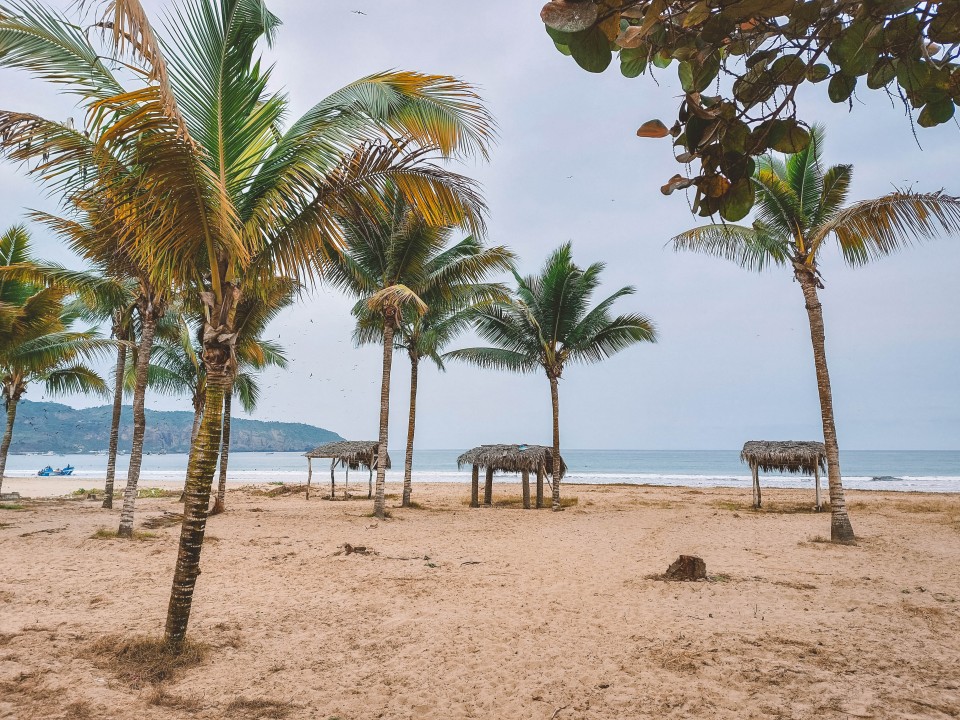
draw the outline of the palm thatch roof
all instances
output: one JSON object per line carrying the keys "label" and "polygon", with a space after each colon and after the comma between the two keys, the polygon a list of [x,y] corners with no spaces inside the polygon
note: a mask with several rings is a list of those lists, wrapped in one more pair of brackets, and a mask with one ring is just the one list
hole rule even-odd
{"label": "palm thatch roof", "polygon": [[[365,468],[370,469],[371,457],[376,457],[379,444],[378,441],[338,441],[321,445],[306,453],[305,458],[333,458],[344,464],[348,464],[351,469]],[[391,468],[390,454],[386,452],[386,470]]]}
{"label": "palm thatch roof", "polygon": [[[467,451],[457,458],[458,468],[468,465],[475,465],[482,468],[491,468],[495,471],[508,472],[519,472],[526,471],[536,473],[539,468],[543,468],[548,473],[552,470],[553,456],[552,448],[547,446],[527,445],[483,445]],[[567,467],[562,457],[560,457],[561,475],[566,475]]]}
{"label": "palm thatch roof", "polygon": [[740,456],[741,460],[766,472],[773,471],[813,475],[816,469],[826,471],[826,459],[824,443],[808,441],[748,441],[744,445]]}

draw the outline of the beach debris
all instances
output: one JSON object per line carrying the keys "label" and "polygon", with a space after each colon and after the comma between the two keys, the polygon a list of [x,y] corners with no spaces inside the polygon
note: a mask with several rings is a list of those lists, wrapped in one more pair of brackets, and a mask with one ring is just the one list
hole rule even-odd
{"label": "beach debris", "polygon": [[8,493],[0,493],[0,501],[16,501],[20,500],[20,496],[19,492],[10,492]]}
{"label": "beach debris", "polygon": [[65,527],[59,527],[57,528],[42,529],[30,532],[22,533],[19,537],[27,537],[40,534],[53,534],[61,532],[67,528]]}
{"label": "beach debris", "polygon": [[693,581],[707,578],[705,561],[700,557],[688,555],[680,555],[677,560],[670,565],[665,573],[664,578],[670,580]]}
{"label": "beach debris", "polygon": [[355,546],[349,543],[345,543],[339,547],[342,549],[333,554],[337,555],[344,554],[344,555],[359,554],[365,555],[368,554],[374,554],[374,552],[366,547],[361,545]]}

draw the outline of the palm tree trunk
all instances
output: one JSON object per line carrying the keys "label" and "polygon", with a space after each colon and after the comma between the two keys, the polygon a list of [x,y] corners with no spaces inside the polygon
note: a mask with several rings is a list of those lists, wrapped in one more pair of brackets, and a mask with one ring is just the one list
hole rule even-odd
{"label": "palm tree trunk", "polygon": [[7,419],[2,442],[0,445],[0,491],[2,491],[2,485],[9,448],[11,444],[18,400],[17,398],[12,398],[7,401],[6,409]]}
{"label": "palm tree trunk", "polygon": [[220,451],[218,488],[213,508],[210,512],[211,516],[225,511],[225,499],[231,428],[231,414],[232,392],[228,391],[225,395],[223,403],[224,407],[223,411],[222,432]]}
{"label": "palm tree trunk", "polygon": [[828,480],[831,509],[831,538],[833,542],[844,543],[855,543],[855,535],[846,510],[839,459],[839,451],[833,411],[832,393],[825,352],[825,337],[822,310],[818,297],[816,275],[804,264],[798,263],[794,271],[803,291],[809,321],[821,409],[824,442],[827,458]]}
{"label": "palm tree trunk", "polygon": [[558,378],[550,376],[553,423],[552,493],[552,510],[557,511],[562,510],[560,499],[561,467],[560,450],[559,411],[558,386]]}
{"label": "palm tree trunk", "polygon": [[191,434],[191,449],[196,441],[197,436],[199,432],[202,415],[202,406],[198,405],[195,408],[194,416]]}
{"label": "palm tree trunk", "polygon": [[383,345],[383,355],[379,430],[377,472],[375,491],[374,513],[377,518],[383,519],[385,514],[385,482],[388,435],[390,382],[392,364],[394,327],[393,317],[392,313],[386,313],[386,320],[384,324]]}
{"label": "palm tree trunk", "polygon": [[142,314],[142,334],[137,353],[133,405],[133,436],[127,480],[117,536],[130,538],[133,534],[134,508],[142,460],[144,433],[145,435],[145,416],[144,407],[149,365],[155,330],[156,320],[152,306],[148,307]]}
{"label": "palm tree trunk", "polygon": [[117,352],[117,359],[115,371],[115,383],[108,456],[104,496],[102,507],[110,510],[113,506],[113,496],[119,436],[119,429],[122,411],[123,387],[123,380],[127,349],[125,345],[119,345]]}
{"label": "palm tree trunk", "polygon": [[405,463],[402,502],[402,507],[410,507],[412,488],[412,472],[413,452],[415,429],[419,358],[415,355],[411,355],[410,407],[409,411],[408,430]]}
{"label": "palm tree trunk", "polygon": [[207,395],[203,417],[197,439],[191,452],[185,488],[184,514],[178,552],[165,629],[165,638],[168,643],[179,644],[185,639],[196,581],[200,573],[200,559],[213,477],[216,467],[221,438],[224,398],[228,388],[232,387],[232,378],[225,367],[207,368]]}

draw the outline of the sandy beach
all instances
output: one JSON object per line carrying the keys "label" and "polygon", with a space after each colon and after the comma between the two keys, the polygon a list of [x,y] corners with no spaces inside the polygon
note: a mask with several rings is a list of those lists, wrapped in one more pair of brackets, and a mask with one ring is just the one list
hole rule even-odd
{"label": "sandy beach", "polygon": [[[807,491],[770,491],[764,511],[752,511],[745,490],[586,486],[567,489],[577,503],[561,514],[506,506],[470,510],[464,485],[416,487],[417,509],[391,509],[392,519],[375,521],[368,501],[331,502],[294,493],[272,497],[250,488],[229,492],[227,514],[211,518],[190,629],[191,638],[207,647],[203,661],[159,686],[118,676],[105,648],[135,636],[161,634],[180,526],[161,522],[165,514],[178,512],[177,498],[141,499],[137,526],[154,525],[141,540],[96,539],[97,529],[116,528],[118,513],[86,499],[37,499],[0,512],[0,543],[5,567],[0,583],[0,718],[317,718],[321,720],[488,718],[554,720],[651,717],[700,718],[960,718],[960,496],[850,491],[848,498],[860,542],[855,548],[825,544],[830,518],[812,513]],[[693,583],[668,582],[655,578],[681,553],[703,556],[710,580]],[[497,485],[494,498],[518,500],[518,485]],[[343,554],[344,543],[368,548],[368,553]]]}

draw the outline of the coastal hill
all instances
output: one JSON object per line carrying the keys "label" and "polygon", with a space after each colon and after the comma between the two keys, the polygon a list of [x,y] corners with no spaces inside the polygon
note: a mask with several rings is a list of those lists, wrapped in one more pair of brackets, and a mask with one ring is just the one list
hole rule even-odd
{"label": "coastal hill", "polygon": [[[22,400],[18,407],[11,453],[39,452],[72,453],[105,450],[108,446],[112,406],[78,409],[55,403]],[[301,423],[271,422],[244,419],[234,416],[231,420],[231,451],[259,451],[263,452],[306,451],[320,444],[343,439],[336,432]],[[158,411],[146,409],[144,452],[184,453],[189,451],[193,413],[184,411]],[[124,406],[121,420],[119,448],[123,451],[130,452],[132,433],[132,406]]]}

